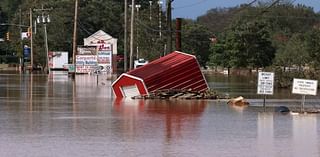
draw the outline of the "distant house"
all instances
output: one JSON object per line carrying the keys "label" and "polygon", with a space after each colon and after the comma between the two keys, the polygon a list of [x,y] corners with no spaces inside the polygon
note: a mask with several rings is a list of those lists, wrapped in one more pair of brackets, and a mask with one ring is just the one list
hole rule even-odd
{"label": "distant house", "polygon": [[84,38],[84,46],[100,46],[102,43],[107,44],[111,44],[112,46],[112,50],[113,54],[117,54],[117,43],[118,39],[117,38],[113,38],[112,36],[101,30],[98,31],[86,38]]}
{"label": "distant house", "polygon": [[[96,56],[96,60],[97,64],[105,70],[110,72],[114,72],[116,71],[117,63],[117,43],[118,39],[114,38],[110,35],[101,30],[100,30],[86,38],[84,38],[84,46],[80,47],[79,46],[78,55],[87,55],[87,59],[88,58],[92,58],[93,57],[89,55],[92,55]],[[80,50],[81,51],[86,52],[90,52],[87,50],[93,47],[96,48],[95,53],[93,54],[88,55],[89,54],[81,54]],[[80,72],[78,73],[90,71],[91,69],[80,68],[77,68]],[[83,67],[88,67],[92,65],[90,65],[83,65]],[[90,60],[89,60],[88,62],[94,62]],[[81,56],[82,59],[85,56]]]}
{"label": "distant house", "polygon": [[209,89],[208,85],[202,73],[198,62],[195,56],[180,52],[176,51],[167,55],[138,68],[123,74],[112,84],[113,90],[115,95],[120,98],[125,97],[130,97],[140,95],[145,95],[157,90],[168,89],[190,89],[194,91],[204,91]]}

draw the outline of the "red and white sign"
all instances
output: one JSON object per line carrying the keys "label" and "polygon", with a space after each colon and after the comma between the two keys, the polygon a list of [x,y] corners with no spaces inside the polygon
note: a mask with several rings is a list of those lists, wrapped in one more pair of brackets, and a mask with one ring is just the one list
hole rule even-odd
{"label": "red and white sign", "polygon": [[28,32],[22,32],[21,34],[21,38],[22,40],[25,39],[29,39],[30,35]]}
{"label": "red and white sign", "polygon": [[98,58],[98,62],[99,66],[101,64],[106,64],[110,65],[111,64],[112,52],[113,51],[98,51],[98,56],[97,54]]}
{"label": "red and white sign", "polygon": [[98,50],[101,51],[112,51],[112,47],[111,44],[109,44],[101,43],[100,45],[99,43]]}
{"label": "red and white sign", "polygon": [[112,72],[112,45],[110,44],[105,44],[104,42],[100,42],[100,45],[98,47],[97,58],[98,56],[98,65],[103,67],[103,69],[101,70],[105,71]]}

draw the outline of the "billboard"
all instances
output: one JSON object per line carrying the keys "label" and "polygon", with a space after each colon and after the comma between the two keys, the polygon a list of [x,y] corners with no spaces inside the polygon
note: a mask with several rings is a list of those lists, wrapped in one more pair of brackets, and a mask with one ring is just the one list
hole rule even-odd
{"label": "billboard", "polygon": [[103,67],[102,71],[112,72],[112,45],[110,44],[101,43],[98,47],[98,51],[97,55],[98,59],[98,65]]}
{"label": "billboard", "polygon": [[[113,48],[111,44],[108,44],[103,41],[94,44],[93,43],[89,46],[79,46],[77,50],[76,65],[76,73],[88,73],[93,71],[93,70],[99,66],[101,69],[101,71],[110,72],[112,72],[112,58],[113,52],[112,48]],[[90,63],[95,63],[93,64],[87,64],[87,62]],[[91,56],[95,56],[94,60]],[[85,61],[84,58],[88,58]]]}
{"label": "billboard", "polygon": [[81,47],[78,47],[77,50],[77,55],[96,55],[97,53],[97,47],[95,46],[85,46]]}
{"label": "billboard", "polygon": [[97,59],[97,55],[76,55],[76,73],[89,73],[94,71],[94,69],[96,69],[98,64]]}

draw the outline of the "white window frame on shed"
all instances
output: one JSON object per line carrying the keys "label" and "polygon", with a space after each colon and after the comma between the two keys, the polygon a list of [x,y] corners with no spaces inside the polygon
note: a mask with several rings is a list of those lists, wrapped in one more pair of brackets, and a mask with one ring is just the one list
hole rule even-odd
{"label": "white window frame on shed", "polygon": [[121,86],[121,89],[124,97],[129,97],[129,98],[140,95],[139,89],[138,88],[136,84],[135,85],[129,86]]}

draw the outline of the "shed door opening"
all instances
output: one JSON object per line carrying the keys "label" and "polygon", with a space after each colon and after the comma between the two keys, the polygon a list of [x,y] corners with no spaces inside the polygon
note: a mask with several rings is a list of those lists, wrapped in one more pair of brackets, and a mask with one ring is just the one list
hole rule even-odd
{"label": "shed door opening", "polygon": [[132,85],[134,86],[123,86],[121,87],[124,95],[124,97],[132,97],[140,95],[139,91],[136,85]]}

